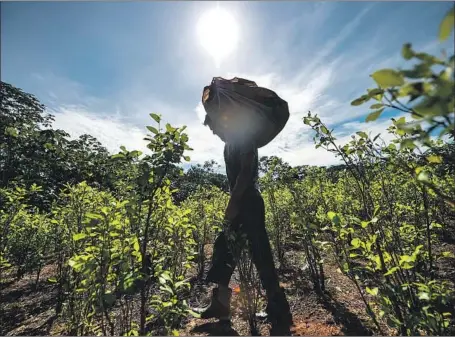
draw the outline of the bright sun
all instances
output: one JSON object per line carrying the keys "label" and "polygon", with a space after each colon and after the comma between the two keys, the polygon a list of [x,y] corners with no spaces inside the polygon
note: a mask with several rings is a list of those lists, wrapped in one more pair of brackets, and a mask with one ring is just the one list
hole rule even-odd
{"label": "bright sun", "polygon": [[208,11],[202,15],[197,24],[197,30],[200,42],[205,49],[213,58],[217,67],[219,67],[222,61],[235,50],[238,40],[238,24],[232,15],[217,6],[217,7]]}

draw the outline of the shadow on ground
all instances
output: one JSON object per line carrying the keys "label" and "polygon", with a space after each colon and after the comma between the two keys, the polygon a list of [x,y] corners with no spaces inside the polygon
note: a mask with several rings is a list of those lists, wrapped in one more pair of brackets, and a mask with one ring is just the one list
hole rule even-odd
{"label": "shadow on ground", "polygon": [[[288,293],[293,295],[301,300],[295,305],[306,307],[299,310],[298,311],[309,317],[311,316],[314,319],[322,320],[322,317],[316,317],[318,312],[317,308],[319,305],[332,315],[333,321],[328,320],[326,324],[336,324],[340,326],[342,332],[346,335],[373,335],[373,333],[356,314],[349,310],[347,306],[342,302],[338,301],[330,292],[316,290],[315,287],[308,274],[308,270],[304,270],[300,268],[285,268],[280,271],[280,279],[290,285]],[[313,308],[315,312],[311,312]]]}
{"label": "shadow on ground", "polygon": [[33,282],[26,284],[6,293],[3,293],[0,300],[2,304],[0,310],[0,335],[4,335],[9,334],[16,330],[20,330],[19,334],[24,335],[48,335],[53,322],[55,320],[53,307],[55,306],[55,300],[53,287],[44,281],[39,284],[37,289]]}
{"label": "shadow on ground", "polygon": [[195,327],[189,332],[198,334],[202,333],[206,333],[210,336],[239,336],[239,334],[233,329],[231,324],[228,322],[212,322],[210,323],[206,323]]}
{"label": "shadow on ground", "polygon": [[326,292],[323,294],[319,294],[320,301],[324,308],[332,314],[335,323],[342,325],[341,331],[346,335],[350,336],[361,335],[366,336],[370,336],[374,333],[367,327],[364,324],[357,315],[353,313],[342,303],[335,300],[330,293]]}

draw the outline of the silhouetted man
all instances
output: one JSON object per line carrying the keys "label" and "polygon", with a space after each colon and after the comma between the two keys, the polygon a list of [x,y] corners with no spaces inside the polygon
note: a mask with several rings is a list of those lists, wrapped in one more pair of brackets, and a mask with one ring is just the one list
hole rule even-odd
{"label": "silhouetted man", "polygon": [[[258,173],[258,151],[254,141],[250,136],[231,129],[224,122],[228,118],[221,116],[215,121],[207,115],[204,123],[225,143],[224,156],[227,176],[230,187],[230,198],[225,213],[225,218],[233,229],[243,231],[247,236],[250,246],[253,261],[257,269],[268,300],[266,311],[268,315],[268,319],[272,324],[272,330],[279,331],[289,328],[292,324],[292,316],[283,290],[280,286],[274,263],[268,236],[265,227],[265,211],[264,202],[257,187]],[[221,320],[230,320],[230,302],[232,291],[229,287],[230,278],[235,268],[235,262],[229,250],[225,233],[221,232],[215,240],[211,267],[205,281],[217,284],[213,291],[211,302],[206,308],[196,310],[201,314],[201,318],[217,318]]]}

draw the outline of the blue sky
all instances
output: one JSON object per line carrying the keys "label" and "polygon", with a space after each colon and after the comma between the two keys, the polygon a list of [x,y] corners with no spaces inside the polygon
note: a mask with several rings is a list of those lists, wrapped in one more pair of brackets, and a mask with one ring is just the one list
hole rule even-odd
{"label": "blue sky", "polygon": [[219,2],[220,6],[235,17],[239,25],[240,37],[237,49],[217,69],[212,59],[200,45],[196,31],[196,22],[204,12],[216,6],[214,2],[3,2],[1,13],[1,74],[3,80],[36,95],[56,117],[55,127],[64,129],[73,136],[89,133],[96,137],[114,153],[121,144],[130,149],[144,149],[145,125],[151,125],[150,112],[160,113],[167,122],[178,125],[187,124],[193,150],[190,154],[193,163],[214,159],[221,163],[223,143],[200,124],[204,113],[200,104],[201,90],[214,76],[245,77],[274,90],[290,104],[291,118],[282,133],[272,142],[260,150],[260,155],[277,155],[292,164],[332,164],[337,161],[332,155],[314,147],[311,133],[301,120],[308,110],[318,113],[330,127],[335,127],[341,144],[352,133],[363,128],[374,133],[384,132],[390,121],[382,119],[364,125],[363,121],[368,112],[367,107],[351,107],[349,102],[374,85],[369,75],[377,69],[405,65],[400,56],[402,43],[411,42],[416,50],[437,53],[444,47],[453,54],[453,43],[438,44],[437,37],[439,23],[452,4],[447,2]]}

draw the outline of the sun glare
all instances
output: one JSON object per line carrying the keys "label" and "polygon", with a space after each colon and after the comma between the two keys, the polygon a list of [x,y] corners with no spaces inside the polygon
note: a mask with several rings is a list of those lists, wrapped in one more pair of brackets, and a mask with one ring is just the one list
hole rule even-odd
{"label": "sun glare", "polygon": [[198,37],[203,47],[213,58],[216,66],[218,68],[223,60],[235,50],[238,40],[238,24],[232,15],[225,10],[217,6],[217,7],[206,12],[199,19],[197,26]]}

